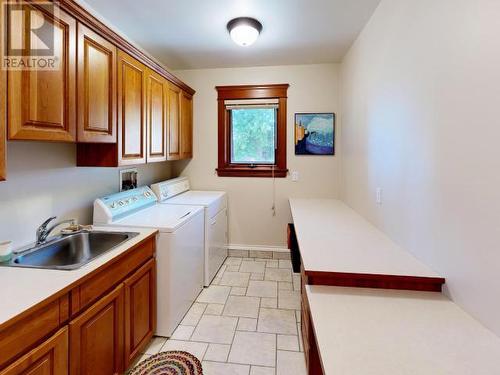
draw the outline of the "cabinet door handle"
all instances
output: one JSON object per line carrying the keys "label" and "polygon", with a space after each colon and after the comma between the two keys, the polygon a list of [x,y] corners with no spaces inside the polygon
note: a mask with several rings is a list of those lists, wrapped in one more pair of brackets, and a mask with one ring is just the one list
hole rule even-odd
{"label": "cabinet door handle", "polygon": [[212,220],[214,221],[210,221],[212,222],[210,223],[212,226],[216,224],[217,220]]}

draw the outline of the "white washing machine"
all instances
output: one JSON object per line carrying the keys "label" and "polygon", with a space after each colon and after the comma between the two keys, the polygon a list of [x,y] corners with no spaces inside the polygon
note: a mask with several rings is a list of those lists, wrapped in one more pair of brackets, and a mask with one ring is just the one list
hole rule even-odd
{"label": "white washing machine", "polygon": [[158,204],[156,196],[149,187],[145,186],[99,198],[94,203],[94,224],[101,226],[154,228],[159,230],[156,243],[157,279],[157,326],[156,335],[170,337],[203,288],[204,256],[204,210],[203,206],[187,205],[168,205]]}
{"label": "white washing machine", "polygon": [[205,248],[204,252],[205,256],[204,269],[204,285],[209,286],[214,277],[228,255],[228,245],[227,194],[222,191],[202,191],[190,190],[190,184],[188,178],[184,177],[180,177],[151,185],[151,187],[161,203],[169,205],[186,205],[203,206],[205,213]]}

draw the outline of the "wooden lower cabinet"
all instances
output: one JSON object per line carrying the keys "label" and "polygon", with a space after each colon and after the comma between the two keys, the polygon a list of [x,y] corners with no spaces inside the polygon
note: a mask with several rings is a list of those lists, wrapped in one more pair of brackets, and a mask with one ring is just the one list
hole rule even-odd
{"label": "wooden lower cabinet", "polygon": [[153,258],[142,267],[124,282],[125,294],[125,367],[127,367],[132,363],[134,358],[145,348],[153,336],[156,325],[156,263]]}
{"label": "wooden lower cabinet", "polygon": [[77,318],[70,322],[69,326],[70,336],[70,375],[104,375],[119,374],[124,371],[123,353],[124,337],[124,300],[123,285],[120,285],[110,293],[101,299]]}
{"label": "wooden lower cabinet", "polygon": [[23,356],[4,370],[0,372],[1,375],[16,375],[20,374],[33,375],[64,375],[68,373],[68,328],[64,327],[51,337],[40,345]]}
{"label": "wooden lower cabinet", "polygon": [[109,375],[122,374],[148,345],[156,329],[156,262],[154,257],[156,236],[153,234],[84,277],[73,285],[35,306],[7,322],[0,325],[0,375],[28,374],[33,375]]}

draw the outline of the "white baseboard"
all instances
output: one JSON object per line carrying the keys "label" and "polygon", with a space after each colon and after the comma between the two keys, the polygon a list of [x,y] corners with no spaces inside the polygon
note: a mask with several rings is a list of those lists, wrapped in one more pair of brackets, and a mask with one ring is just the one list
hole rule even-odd
{"label": "white baseboard", "polygon": [[233,244],[229,244],[227,249],[234,250],[252,250],[257,251],[278,252],[287,252],[291,251],[288,248],[280,246],[273,246],[253,245]]}

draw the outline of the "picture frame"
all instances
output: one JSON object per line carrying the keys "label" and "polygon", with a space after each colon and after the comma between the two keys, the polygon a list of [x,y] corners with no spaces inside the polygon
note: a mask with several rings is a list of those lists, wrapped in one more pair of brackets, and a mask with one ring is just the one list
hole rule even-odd
{"label": "picture frame", "polygon": [[295,155],[304,155],[331,156],[335,155],[335,125],[336,115],[332,112],[316,112],[314,113],[295,113],[294,130],[294,139]]}

